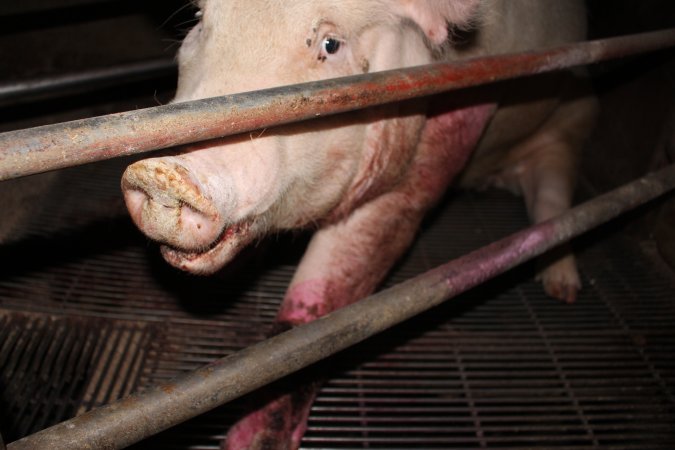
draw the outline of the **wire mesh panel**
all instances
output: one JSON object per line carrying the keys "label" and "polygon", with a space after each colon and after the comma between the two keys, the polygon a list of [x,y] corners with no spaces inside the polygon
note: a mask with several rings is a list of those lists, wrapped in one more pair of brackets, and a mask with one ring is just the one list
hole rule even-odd
{"label": "wire mesh panel", "polygon": [[0,311],[0,395],[3,435],[9,441],[40,430],[51,424],[65,420],[83,411],[129,394],[138,383],[138,379],[155,327],[140,323],[121,323],[87,318],[83,319],[66,316],[53,316],[37,314],[20,314]]}
{"label": "wire mesh panel", "polygon": [[[535,277],[535,264],[526,265],[421,316],[281,382],[287,386],[316,379],[325,380],[311,414],[303,448],[361,449],[480,448],[672,448],[675,441],[675,347],[673,280],[641,251],[606,227],[577,243],[584,288],[576,305],[561,304],[546,297]],[[143,387],[166,380],[263,339],[308,238],[304,235],[277,236],[256,245],[225,271],[212,278],[189,277],[170,268],[158,256],[158,249],[130,225],[117,187],[125,160],[67,170],[23,238],[0,249],[0,364],[2,389],[3,435],[14,439]],[[415,245],[385,283],[389,286],[527,225],[523,201],[498,191],[452,195],[428,220]],[[244,398],[139,444],[137,448],[214,449],[248,402]]]}

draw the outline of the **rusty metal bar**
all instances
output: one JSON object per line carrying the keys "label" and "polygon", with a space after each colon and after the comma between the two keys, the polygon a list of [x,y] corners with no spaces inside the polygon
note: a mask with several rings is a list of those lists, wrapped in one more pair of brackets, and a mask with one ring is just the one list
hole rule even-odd
{"label": "rusty metal bar", "polygon": [[554,219],[521,231],[405,282],[376,294],[315,321],[283,333],[179,378],[69,420],[8,445],[8,450],[26,450],[40,448],[55,450],[64,449],[123,448],[225,403],[342,350],[433,307],[494,277],[578,235],[675,188],[675,164],[583,204]]}
{"label": "rusty metal bar", "polygon": [[528,75],[542,73],[675,46],[675,28],[661,31],[567,45],[554,49],[510,55],[495,56],[459,62],[443,63],[315,82],[168,105],[0,134],[0,181],[75,165],[210,139],[337,113]]}

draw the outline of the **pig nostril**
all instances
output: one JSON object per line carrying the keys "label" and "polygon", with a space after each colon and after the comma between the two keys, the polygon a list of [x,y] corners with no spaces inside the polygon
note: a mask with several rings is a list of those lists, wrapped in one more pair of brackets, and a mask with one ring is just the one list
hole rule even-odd
{"label": "pig nostril", "polygon": [[216,239],[222,230],[222,224],[215,218],[207,215],[193,208],[189,205],[183,204],[180,211],[180,219],[183,230],[187,232],[193,230],[199,234],[201,240],[212,241]]}

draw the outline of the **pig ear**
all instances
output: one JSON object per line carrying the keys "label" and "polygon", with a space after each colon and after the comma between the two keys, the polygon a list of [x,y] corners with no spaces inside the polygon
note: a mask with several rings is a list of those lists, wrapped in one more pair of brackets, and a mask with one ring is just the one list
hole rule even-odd
{"label": "pig ear", "polygon": [[448,23],[461,28],[468,26],[475,17],[479,6],[483,0],[396,0],[394,12],[402,17],[406,17],[417,23],[432,43],[440,45],[446,41],[448,37]]}

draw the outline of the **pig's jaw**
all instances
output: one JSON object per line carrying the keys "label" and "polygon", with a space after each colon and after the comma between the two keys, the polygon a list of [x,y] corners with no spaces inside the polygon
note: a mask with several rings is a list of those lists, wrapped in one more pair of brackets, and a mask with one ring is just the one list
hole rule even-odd
{"label": "pig's jaw", "polygon": [[165,260],[176,268],[196,274],[210,274],[215,272],[229,262],[241,249],[247,245],[254,239],[256,234],[253,230],[256,228],[254,221],[248,220],[225,228],[218,239],[205,251],[183,251],[167,245],[161,245],[161,252]]}

